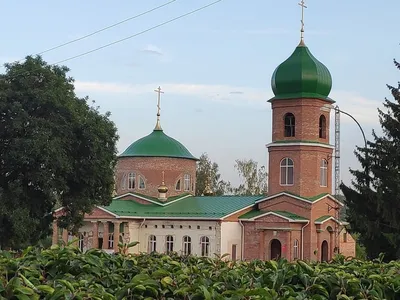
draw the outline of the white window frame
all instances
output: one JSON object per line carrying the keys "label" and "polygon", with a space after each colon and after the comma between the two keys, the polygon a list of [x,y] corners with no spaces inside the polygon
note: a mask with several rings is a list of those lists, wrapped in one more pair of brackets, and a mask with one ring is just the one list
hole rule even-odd
{"label": "white window frame", "polygon": [[[280,163],[280,185],[283,186],[293,186],[294,184],[294,162],[291,158],[287,157],[286,157],[282,159]],[[290,182],[289,171],[291,168],[292,170],[292,182]],[[285,178],[285,182],[282,182],[282,172],[284,172]],[[291,165],[290,163],[291,161]]]}
{"label": "white window frame", "polygon": [[145,181],[143,177],[139,175],[139,181],[138,188],[142,190],[146,188],[146,186]]}
{"label": "white window frame", "polygon": [[184,191],[190,191],[190,188],[191,178],[190,174],[185,174],[184,177]]}
{"label": "white window frame", "polygon": [[182,250],[183,248],[183,255],[191,255],[192,253],[192,246],[191,237],[186,235],[186,236],[183,237],[183,245]]}
{"label": "white window frame", "polygon": [[148,238],[148,253],[156,252],[157,246],[157,239],[155,235],[150,235]]}
{"label": "white window frame", "polygon": [[208,257],[210,254],[210,238],[207,236],[202,236],[200,239],[200,244],[201,256],[203,256]]}
{"label": "white window frame", "polygon": [[130,172],[128,175],[128,189],[131,190],[135,189],[136,185],[136,174],[134,172]]}
{"label": "white window frame", "polygon": [[121,189],[124,190],[127,188],[127,175],[125,172],[122,176],[121,183]]}
{"label": "white window frame", "polygon": [[109,233],[108,236],[108,249],[113,249],[114,247],[114,233]]}
{"label": "white window frame", "polygon": [[167,235],[166,238],[166,253],[168,254],[172,252],[173,252],[174,244],[174,237],[171,235]]}
{"label": "white window frame", "polygon": [[328,185],[328,163],[326,159],[322,159],[320,163],[320,186],[323,187],[327,187]]}
{"label": "white window frame", "polygon": [[299,240],[297,239],[294,240],[293,249],[293,259],[299,259]]}
{"label": "white window frame", "polygon": [[[175,186],[175,190],[177,191],[181,191],[182,189],[182,185],[181,178],[180,178],[176,181]],[[178,184],[179,182],[179,186],[178,188]]]}

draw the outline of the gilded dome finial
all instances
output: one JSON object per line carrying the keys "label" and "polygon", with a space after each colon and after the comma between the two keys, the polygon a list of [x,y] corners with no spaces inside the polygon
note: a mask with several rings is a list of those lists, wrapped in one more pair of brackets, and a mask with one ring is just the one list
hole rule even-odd
{"label": "gilded dome finial", "polygon": [[304,8],[308,8],[307,7],[304,0],[300,0],[302,1],[297,4],[301,6],[301,40],[299,44],[299,46],[303,46],[305,45],[304,42]]}
{"label": "gilded dome finial", "polygon": [[168,188],[165,184],[165,180],[164,175],[165,177],[165,173],[166,172],[162,171],[162,182],[160,186],[158,188],[158,192],[162,194],[166,194],[168,192]]}
{"label": "gilded dome finial", "polygon": [[161,89],[160,85],[158,88],[154,90],[157,94],[158,92],[158,96],[157,111],[157,120],[156,125],[154,130],[162,130],[160,123],[160,99],[161,93],[164,93]]}

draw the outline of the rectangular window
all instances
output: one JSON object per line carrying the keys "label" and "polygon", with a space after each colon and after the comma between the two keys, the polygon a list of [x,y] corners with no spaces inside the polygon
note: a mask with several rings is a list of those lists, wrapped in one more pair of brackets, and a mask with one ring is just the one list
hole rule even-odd
{"label": "rectangular window", "polygon": [[128,180],[128,189],[134,189],[135,187],[135,173],[129,173]]}
{"label": "rectangular window", "polygon": [[343,240],[346,244],[347,240],[347,235],[346,231],[343,235]]}
{"label": "rectangular window", "polygon": [[185,174],[184,177],[184,191],[190,191],[190,184],[191,178],[189,174]]}

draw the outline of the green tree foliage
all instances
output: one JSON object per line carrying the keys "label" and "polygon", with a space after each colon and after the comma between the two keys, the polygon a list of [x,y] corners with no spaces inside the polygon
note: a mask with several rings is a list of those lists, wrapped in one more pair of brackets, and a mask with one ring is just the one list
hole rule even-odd
{"label": "green tree foliage", "polygon": [[284,260],[263,261],[259,260],[236,262],[226,260],[224,256],[212,258],[208,257],[165,255],[156,253],[132,255],[110,255],[101,250],[95,249],[82,253],[76,248],[68,246],[41,251],[30,247],[18,258],[12,258],[9,252],[0,253],[0,299],[100,299],[105,300],[128,299],[174,299],[178,300],[197,299],[215,300],[234,299],[279,299],[283,300],[302,299],[381,299],[394,300],[400,298],[400,282],[398,274],[400,263],[396,260],[386,264],[379,260],[371,262],[345,258],[341,256],[336,257],[331,263],[307,263],[301,260],[291,263]]}
{"label": "green tree foliage", "polygon": [[219,172],[219,167],[217,163],[211,161],[207,153],[203,153],[200,157],[197,163],[196,178],[197,178],[196,185],[196,195],[202,195],[208,183],[213,191],[214,195],[220,196],[229,193],[230,189],[230,183],[225,181],[221,179],[221,176]]}
{"label": "green tree foliage", "polygon": [[[341,188],[346,198],[347,212],[347,220],[351,225],[352,230],[359,233],[359,239],[365,247],[369,258],[377,257],[380,252],[384,252],[386,259],[400,259],[400,174],[399,170],[400,162],[400,84],[396,87],[387,85],[395,101],[385,100],[384,105],[385,111],[378,109],[380,122],[384,135],[379,136],[373,131],[373,141],[368,141],[368,149],[358,147],[355,153],[362,166],[362,170],[350,170],[355,178],[353,182],[353,188],[342,184]],[[395,60],[395,66],[400,70],[400,65]]]}
{"label": "green tree foliage", "polygon": [[52,212],[57,202],[65,207],[65,217],[60,220],[60,225],[74,231],[82,221],[83,213],[91,211],[95,205],[106,205],[110,203],[113,189],[113,172],[116,160],[116,145],[117,137],[115,124],[109,120],[109,113],[101,114],[98,109],[88,105],[88,98],[78,98],[74,91],[73,79],[67,76],[68,67],[50,66],[39,57],[27,57],[23,63],[5,64],[6,72],[0,76],[0,247],[18,248],[26,244],[34,244],[49,233],[51,223],[53,219]]}
{"label": "green tree foliage", "polygon": [[238,187],[233,189],[234,194],[239,195],[256,195],[263,194],[267,192],[267,174],[265,166],[258,167],[258,163],[251,159],[250,160],[242,159],[244,160],[237,159],[235,162],[235,169],[238,171],[240,179],[243,181]]}

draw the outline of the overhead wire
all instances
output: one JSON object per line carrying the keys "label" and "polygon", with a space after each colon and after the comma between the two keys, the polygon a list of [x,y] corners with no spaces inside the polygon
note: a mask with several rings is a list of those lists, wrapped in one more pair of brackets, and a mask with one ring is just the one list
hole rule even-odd
{"label": "overhead wire", "polygon": [[[75,39],[69,41],[53,47],[37,53],[32,55],[41,55],[48,52],[58,49],[76,42],[80,41],[97,34],[127,22],[134,19],[138,18],[142,16],[150,13],[164,7],[177,1],[178,0],[172,0],[170,1],[158,6],[141,13],[128,18],[108,26],[95,31],[91,33]],[[24,59],[17,61],[18,62],[22,60]]]}
{"label": "overhead wire", "polygon": [[[49,66],[55,66],[62,63],[81,57],[108,47],[125,41],[133,38],[155,29],[177,20],[185,17],[205,9],[218,3],[224,0],[218,0],[183,14],[154,26],[122,39],[112,42],[91,50],[85,52],[65,59],[59,61],[55,63],[49,64]],[[26,71],[19,74],[15,74],[12,76],[8,76],[7,79],[9,80],[25,74],[28,74],[32,71]]]}
{"label": "overhead wire", "polygon": [[223,0],[218,0],[209,4],[179,16],[159,24],[142,31],[127,37],[110,43],[94,49],[88,51],[57,62],[53,64],[58,64],[81,57],[105,48],[125,41],[155,29],[182,18],[209,7],[218,3],[222,1]]}

